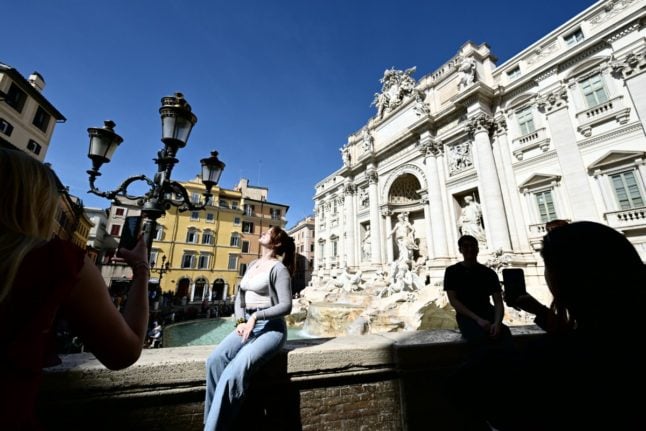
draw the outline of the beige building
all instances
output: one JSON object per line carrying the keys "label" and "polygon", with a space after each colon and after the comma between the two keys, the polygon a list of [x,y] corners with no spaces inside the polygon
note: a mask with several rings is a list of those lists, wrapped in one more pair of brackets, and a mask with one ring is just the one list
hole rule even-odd
{"label": "beige building", "polygon": [[315,220],[313,216],[309,216],[299,221],[295,225],[286,232],[294,238],[296,249],[296,270],[293,277],[293,284],[292,288],[294,292],[298,292],[306,287],[309,283],[312,277],[312,272],[314,264],[315,234]]}
{"label": "beige building", "polygon": [[0,104],[0,145],[21,150],[41,161],[45,159],[56,123],[66,121],[65,117],[42,95],[45,85],[45,81],[39,73],[33,72],[27,80],[15,69],[7,65],[0,63],[0,100],[4,100]]}
{"label": "beige building", "polygon": [[335,275],[343,267],[368,273],[386,270],[405,253],[411,253],[416,268],[434,283],[440,281],[445,267],[459,258],[456,241],[465,232],[477,236],[481,244],[481,261],[524,268],[530,285],[542,289],[542,262],[539,253],[546,222],[555,219],[590,220],[608,224],[626,234],[646,260],[646,29],[646,2],[633,0],[598,2],[499,66],[491,47],[467,42],[441,68],[415,79],[416,68],[404,70],[387,69],[381,79],[382,87],[375,100],[376,112],[359,131],[351,134],[342,150],[340,168],[319,182],[315,189],[316,239],[315,275],[323,281]]}
{"label": "beige building", "polygon": [[268,201],[268,197],[269,189],[265,187],[254,186],[250,185],[248,179],[242,178],[234,189],[242,194],[242,205],[241,234],[241,250],[239,266],[239,272],[242,277],[249,263],[260,257],[260,253],[259,238],[262,233],[271,227],[276,226],[284,228],[286,224],[286,216],[289,206],[282,204]]}

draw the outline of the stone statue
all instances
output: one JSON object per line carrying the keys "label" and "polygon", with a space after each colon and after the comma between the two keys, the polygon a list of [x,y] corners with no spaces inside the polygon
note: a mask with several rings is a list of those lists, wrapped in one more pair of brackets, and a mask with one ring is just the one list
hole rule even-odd
{"label": "stone statue", "polygon": [[412,250],[418,249],[415,240],[415,229],[409,221],[407,212],[397,214],[398,221],[386,238],[392,237],[394,233],[399,252],[399,260],[405,259],[407,262],[412,256]]}
{"label": "stone statue", "polygon": [[359,202],[361,207],[367,207],[369,203],[369,198],[368,193],[366,188],[362,188],[361,190],[360,188],[358,199],[359,197]]}
{"label": "stone statue", "polygon": [[467,57],[462,60],[462,61],[458,68],[458,90],[461,90],[471,85],[475,80],[475,72],[476,64],[473,58]]}
{"label": "stone statue", "polygon": [[371,257],[371,229],[369,224],[368,224],[365,231],[361,246],[363,260],[369,260]]}
{"label": "stone statue", "polygon": [[377,106],[377,117],[382,118],[384,113],[392,110],[403,103],[404,97],[412,97],[416,83],[412,76],[416,69],[416,66],[403,71],[392,68],[385,70],[383,77],[379,80],[382,85],[381,93],[375,93],[372,105]]}
{"label": "stone statue", "polygon": [[374,139],[370,132],[366,127],[362,131],[362,148],[364,152],[373,152],[374,150]]}
{"label": "stone statue", "polygon": [[346,145],[338,150],[341,152],[344,166],[350,166],[351,164],[351,157],[349,149]]}
{"label": "stone statue", "polygon": [[458,224],[461,235],[470,235],[476,238],[479,243],[483,244],[486,242],[486,238],[482,222],[482,213],[480,204],[475,201],[472,196],[466,196],[464,199],[464,206],[463,206],[458,220]]}

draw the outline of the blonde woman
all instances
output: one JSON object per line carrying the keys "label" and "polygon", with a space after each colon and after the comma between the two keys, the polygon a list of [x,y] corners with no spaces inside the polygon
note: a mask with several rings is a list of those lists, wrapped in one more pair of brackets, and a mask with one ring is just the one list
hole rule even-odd
{"label": "blonde woman", "polygon": [[112,303],[106,286],[98,269],[85,255],[84,251],[71,243],[52,237],[55,217],[58,209],[59,195],[54,175],[49,167],[19,151],[0,148],[0,364],[0,429],[39,429],[35,407],[42,371],[47,357],[56,353],[49,351],[53,322],[58,314],[66,319],[88,349],[109,369],[121,369],[133,364],[139,358],[145,338],[148,316],[147,287],[149,272],[145,242],[140,238],[133,250],[122,250],[123,259],[133,268],[133,281],[123,315],[118,312]]}

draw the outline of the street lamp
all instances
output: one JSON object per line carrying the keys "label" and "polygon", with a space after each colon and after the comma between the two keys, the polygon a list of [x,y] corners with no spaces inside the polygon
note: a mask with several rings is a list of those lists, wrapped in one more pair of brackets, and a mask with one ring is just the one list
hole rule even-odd
{"label": "street lamp", "polygon": [[[171,206],[177,207],[180,212],[188,210],[195,211],[203,210],[212,196],[211,189],[218,183],[225,164],[217,158],[217,151],[212,151],[211,156],[200,160],[202,169],[201,174],[202,181],[206,188],[203,203],[199,204],[192,202],[186,189],[176,181],[171,180],[171,174],[175,164],[179,161],[176,157],[178,150],[186,146],[191,131],[198,119],[191,111],[191,107],[180,93],[162,98],[159,111],[162,123],[162,141],[164,145],[154,160],[158,168],[153,180],[143,175],[129,177],[115,190],[104,192],[95,187],[95,179],[102,174],[98,171],[104,163],[109,163],[117,147],[123,142],[123,138],[114,132],[115,122],[105,120],[103,128],[88,128],[88,133],[90,138],[88,156],[92,161],[92,169],[88,170],[90,188],[89,192],[120,204],[122,197],[135,202],[142,208],[144,239],[150,252],[158,218],[162,216]],[[127,191],[130,184],[144,180],[151,188],[142,196],[129,195]]]}
{"label": "street lamp", "polygon": [[158,267],[156,267],[156,262],[153,262],[152,266],[150,270],[154,273],[158,273],[159,275],[158,283],[161,289],[161,283],[163,276],[165,273],[170,271],[169,266],[170,262],[166,262],[166,256],[162,254],[161,261],[161,265]]}

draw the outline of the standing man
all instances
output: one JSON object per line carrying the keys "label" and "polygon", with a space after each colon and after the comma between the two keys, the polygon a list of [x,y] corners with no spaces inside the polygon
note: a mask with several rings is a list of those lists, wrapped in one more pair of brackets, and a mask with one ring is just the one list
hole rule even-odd
{"label": "standing man", "polygon": [[[456,312],[456,320],[462,335],[473,347],[482,348],[498,344],[511,346],[511,334],[509,330],[502,322],[504,311],[500,282],[497,275],[492,269],[480,264],[477,260],[479,250],[478,241],[474,236],[464,235],[458,241],[459,250],[465,260],[450,266],[446,269],[444,279],[444,289],[447,293],[449,301]],[[493,304],[489,301],[492,296]]]}

